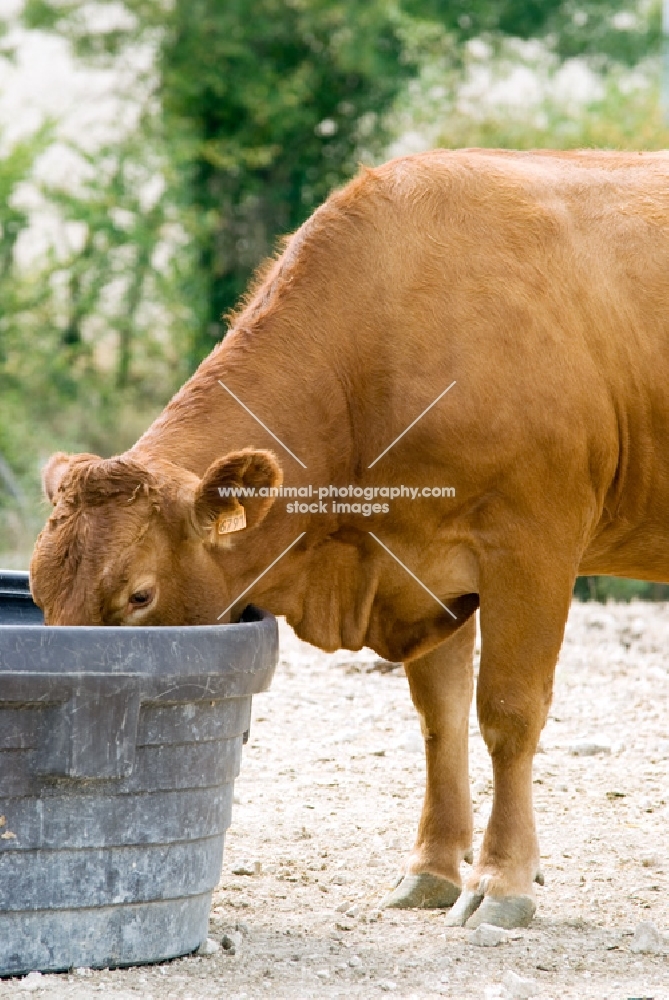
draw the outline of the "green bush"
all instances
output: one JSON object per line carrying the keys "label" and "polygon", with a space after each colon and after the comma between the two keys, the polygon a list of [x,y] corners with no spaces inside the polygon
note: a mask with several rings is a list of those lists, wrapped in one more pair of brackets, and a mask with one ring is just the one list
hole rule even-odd
{"label": "green bush", "polygon": [[632,579],[601,576],[578,577],[574,590],[574,596],[581,601],[596,601],[604,603],[610,600],[624,602],[628,602],[632,600],[663,601],[669,600],[669,585],[657,583],[653,583]]}

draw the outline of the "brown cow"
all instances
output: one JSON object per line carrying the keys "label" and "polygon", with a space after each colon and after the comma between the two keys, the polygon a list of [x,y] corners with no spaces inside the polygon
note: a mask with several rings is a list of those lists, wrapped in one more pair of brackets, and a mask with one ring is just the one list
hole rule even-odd
{"label": "brown cow", "polygon": [[[417,838],[403,879],[386,902],[395,906],[452,906],[451,923],[521,925],[531,920],[540,859],[532,806],[532,760],[550,703],[555,665],[577,573],[606,574],[669,581],[669,154],[468,152],[430,152],[367,171],[333,195],[287,243],[236,316],[230,332],[132,449],[117,458],[55,455],[43,476],[54,510],[36,545],[30,571],[33,591],[50,624],[197,624],[236,619],[249,600],[287,618],[300,637],[326,650],[369,646],[385,657],[404,662],[425,738],[428,783]],[[289,514],[285,498],[220,496],[230,486],[269,491],[282,480],[289,486],[454,486],[456,497],[391,501],[388,512],[315,510]],[[494,770],[494,802],[480,854],[461,894],[460,866],[472,847],[472,820],[467,763],[475,610],[480,600],[482,643],[476,707]]]}

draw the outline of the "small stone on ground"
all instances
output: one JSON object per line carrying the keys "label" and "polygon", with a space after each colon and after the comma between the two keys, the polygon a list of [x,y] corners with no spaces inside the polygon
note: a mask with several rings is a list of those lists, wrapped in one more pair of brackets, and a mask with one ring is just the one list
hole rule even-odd
{"label": "small stone on ground", "polygon": [[666,944],[657,928],[652,922],[644,921],[637,925],[630,948],[631,952],[642,954],[665,954],[666,948]]}
{"label": "small stone on ground", "polygon": [[504,986],[510,995],[515,1000],[528,1000],[536,995],[539,988],[537,982],[533,979],[521,976],[512,970],[508,970],[504,973],[502,981]]}
{"label": "small stone on ground", "polygon": [[480,947],[494,947],[499,945],[506,941],[508,937],[507,931],[500,927],[486,923],[481,923],[478,927],[469,934],[469,943]]}

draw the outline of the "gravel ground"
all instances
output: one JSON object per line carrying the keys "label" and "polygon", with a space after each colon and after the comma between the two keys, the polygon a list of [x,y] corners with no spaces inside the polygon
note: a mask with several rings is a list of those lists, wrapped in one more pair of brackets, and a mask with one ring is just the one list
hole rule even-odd
{"label": "gravel ground", "polygon": [[[531,928],[508,935],[496,948],[475,945],[468,930],[447,928],[441,911],[377,911],[378,902],[399,874],[413,838],[422,799],[424,769],[419,729],[403,670],[381,673],[371,652],[324,654],[298,641],[286,626],[282,628],[282,656],[271,693],[255,698],[251,740],[246,746],[220,884],[214,896],[210,938],[224,945],[212,957],[191,957],[152,967],[14,979],[0,982],[0,998],[33,995],[82,999],[109,992],[117,1000],[304,998],[481,998],[669,998],[669,957],[635,950],[635,927],[647,920],[669,935],[667,891],[669,793],[665,779],[669,750],[667,665],[664,654],[669,636],[669,605],[573,605],[558,669],[555,700],[535,764],[535,793],[545,881]],[[479,845],[490,805],[491,770],[473,714],[471,775],[475,809],[475,844]]]}

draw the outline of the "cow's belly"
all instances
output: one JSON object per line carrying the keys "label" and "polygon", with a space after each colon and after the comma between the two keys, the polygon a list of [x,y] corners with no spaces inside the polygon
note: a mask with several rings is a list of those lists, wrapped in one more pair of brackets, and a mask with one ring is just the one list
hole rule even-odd
{"label": "cow's belly", "polygon": [[642,526],[622,537],[607,537],[606,533],[596,539],[586,551],[579,566],[579,575],[605,575],[634,578],[654,582],[665,583],[669,582],[669,527],[665,529],[654,525]]}

